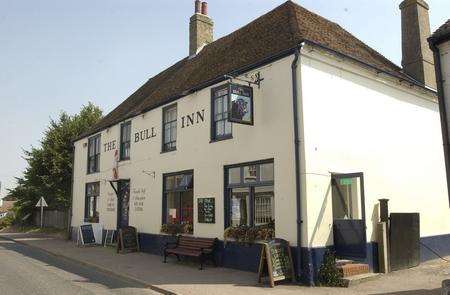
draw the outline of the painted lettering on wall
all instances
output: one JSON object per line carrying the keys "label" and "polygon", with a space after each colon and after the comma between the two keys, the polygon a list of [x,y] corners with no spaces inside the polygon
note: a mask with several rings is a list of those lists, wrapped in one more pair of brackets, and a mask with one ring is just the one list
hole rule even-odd
{"label": "painted lettering on wall", "polygon": [[146,189],[144,188],[135,188],[132,190],[133,198],[133,203],[134,211],[137,212],[143,212],[144,210],[144,204],[146,197]]}
{"label": "painted lettering on wall", "polygon": [[107,198],[106,211],[109,212],[115,212],[116,210],[116,197],[115,193],[109,192],[108,191]]}
{"label": "painted lettering on wall", "polygon": [[135,137],[134,142],[136,143],[140,141],[148,140],[154,137],[156,137],[156,133],[154,127],[150,128],[152,129],[146,129],[135,133]]}
{"label": "painted lettering on wall", "polygon": [[115,150],[116,148],[116,140],[114,140],[109,142],[108,142],[104,144],[104,152],[109,152],[107,151]]}
{"label": "painted lettering on wall", "polygon": [[201,122],[204,122],[204,113],[205,113],[204,109],[188,115],[186,115],[181,117],[182,123],[181,129],[182,128],[188,127]]}

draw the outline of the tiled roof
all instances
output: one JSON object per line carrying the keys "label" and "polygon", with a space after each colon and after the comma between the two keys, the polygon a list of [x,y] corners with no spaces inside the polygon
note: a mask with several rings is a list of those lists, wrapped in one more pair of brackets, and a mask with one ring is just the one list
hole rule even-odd
{"label": "tiled roof", "polygon": [[446,40],[450,40],[450,18],[449,20],[436,30],[429,39],[429,42],[433,44],[436,44],[441,42],[442,41]]}
{"label": "tiled roof", "polygon": [[291,1],[288,1],[234,32],[211,43],[203,48],[198,55],[192,58],[187,57],[150,79],[127,99],[108,114],[88,132],[81,137],[84,137],[94,133],[182,96],[186,95],[195,90],[201,89],[206,85],[236,70],[256,63],[296,47],[303,41],[307,40],[328,48],[386,72],[397,77],[417,84],[418,83],[402,72],[402,69],[362,42],[337,24],[307,10]]}

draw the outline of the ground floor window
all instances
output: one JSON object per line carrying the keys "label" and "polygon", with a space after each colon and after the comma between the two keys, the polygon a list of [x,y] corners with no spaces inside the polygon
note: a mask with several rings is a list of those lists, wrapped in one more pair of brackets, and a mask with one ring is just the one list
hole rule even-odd
{"label": "ground floor window", "polygon": [[168,174],[164,175],[163,200],[163,224],[179,224],[185,226],[185,232],[192,233],[193,229],[193,172],[189,171],[175,174]]}
{"label": "ground floor window", "polygon": [[225,168],[226,189],[225,208],[225,226],[242,226],[240,225],[255,226],[268,224],[274,222],[274,167],[273,160],[256,162],[229,166]]}
{"label": "ground floor window", "polygon": [[86,184],[85,208],[85,221],[88,222],[95,222],[95,223],[99,222],[98,201],[98,200],[100,193],[100,185],[99,181],[94,183],[90,183]]}

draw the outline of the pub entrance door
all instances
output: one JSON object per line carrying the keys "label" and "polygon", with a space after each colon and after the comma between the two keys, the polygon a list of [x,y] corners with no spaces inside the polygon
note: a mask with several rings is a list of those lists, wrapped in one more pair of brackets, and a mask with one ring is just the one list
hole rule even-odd
{"label": "pub entrance door", "polygon": [[130,181],[128,180],[119,180],[117,183],[117,229],[129,226],[129,213],[130,191]]}
{"label": "pub entrance door", "polygon": [[331,179],[332,193],[333,227],[334,245],[337,257],[347,259],[366,259],[366,236],[365,213],[364,184],[363,177],[363,173],[352,173],[350,174],[333,174]]}

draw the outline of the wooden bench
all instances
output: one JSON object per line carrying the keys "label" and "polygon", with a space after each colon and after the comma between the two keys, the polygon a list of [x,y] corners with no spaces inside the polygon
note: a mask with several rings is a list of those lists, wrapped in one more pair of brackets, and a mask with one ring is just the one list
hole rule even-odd
{"label": "wooden bench", "polygon": [[173,255],[177,257],[178,261],[180,261],[180,256],[184,256],[195,257],[199,259],[200,263],[200,270],[204,269],[203,268],[203,263],[208,259],[212,260],[215,266],[217,266],[214,255],[215,248],[217,239],[205,238],[198,238],[180,235],[179,235],[176,242],[172,243],[166,243],[164,250],[164,263],[166,263],[166,259],[168,255]]}

